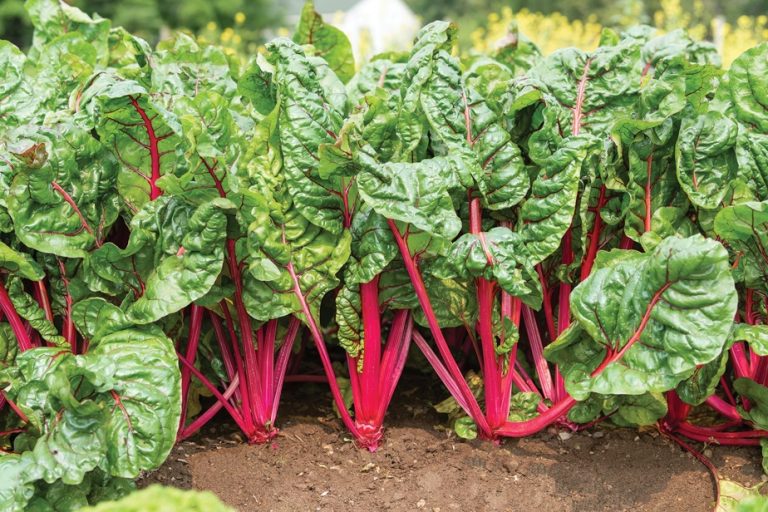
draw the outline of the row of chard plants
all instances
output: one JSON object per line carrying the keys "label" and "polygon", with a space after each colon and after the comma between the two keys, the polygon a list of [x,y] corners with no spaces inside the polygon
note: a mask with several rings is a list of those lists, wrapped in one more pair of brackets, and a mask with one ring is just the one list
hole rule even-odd
{"label": "row of chard plants", "polygon": [[[409,53],[387,53],[355,67],[348,39],[306,5],[295,35],[268,43],[264,52],[243,60],[180,33],[152,48],[143,40],[57,0],[29,0],[26,5],[36,33],[27,53],[0,41],[0,418],[0,510],[69,510],[127,492],[132,478],[163,463],[175,441],[192,436],[223,409],[251,443],[263,443],[275,437],[281,390],[287,380],[328,382],[341,421],[360,447],[375,450],[382,440],[385,415],[410,353],[423,355],[451,395],[454,427],[461,437],[492,440],[532,435],[551,426],[576,430],[607,420],[621,426],[652,425],[684,446],[690,441],[759,446],[768,433],[768,193],[768,45],[749,50],[723,71],[714,48],[679,31],[661,36],[642,26],[620,34],[607,30],[593,53],[567,48],[546,57],[517,32],[493,54],[456,57],[454,24],[435,21],[422,29]],[[326,377],[295,374],[306,344],[314,346]]]}

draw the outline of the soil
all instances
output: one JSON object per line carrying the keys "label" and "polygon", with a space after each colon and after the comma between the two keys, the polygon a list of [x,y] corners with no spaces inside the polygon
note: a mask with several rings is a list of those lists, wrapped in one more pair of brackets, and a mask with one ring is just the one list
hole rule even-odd
{"label": "soil", "polygon": [[[713,510],[714,490],[710,474],[698,461],[652,429],[641,432],[601,425],[586,432],[574,433],[552,430],[529,439],[507,440],[499,447],[486,442],[460,440],[446,428],[445,418],[435,413],[431,405],[443,391],[433,381],[403,381],[387,419],[387,432],[384,444],[375,454],[357,449],[332,412],[330,398],[319,385],[287,384],[279,418],[282,433],[267,446],[249,446],[224,419],[191,440],[177,445],[165,466],[141,480],[141,486],[157,483],[179,487],[210,490],[238,511],[434,511],[587,511],[618,510],[680,512]],[[762,473],[758,449],[698,446],[716,465],[722,477],[751,486],[761,481]],[[309,391],[314,399],[306,400]]]}

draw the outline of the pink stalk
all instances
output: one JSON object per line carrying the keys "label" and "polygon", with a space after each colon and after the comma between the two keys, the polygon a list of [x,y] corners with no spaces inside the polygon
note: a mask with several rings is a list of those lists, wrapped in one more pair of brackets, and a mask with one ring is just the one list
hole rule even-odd
{"label": "pink stalk", "polygon": [[[396,318],[393,324],[387,348],[393,347],[387,351],[391,358],[385,358],[384,371],[381,376],[380,389],[384,396],[380,399],[378,413],[375,420],[377,424],[381,424],[394,394],[399,379],[402,374],[407,358],[411,340],[413,335],[413,321],[410,312],[402,310],[396,313]],[[403,322],[398,322],[401,317]],[[398,326],[402,323],[403,327]]]}
{"label": "pink stalk", "polygon": [[[503,366],[498,367],[501,375],[501,383],[499,413],[499,417],[506,420],[509,416],[511,395],[513,381],[514,365],[517,359],[518,345],[516,343],[506,356],[506,373],[503,373]],[[519,298],[513,297],[508,293],[502,290],[500,302],[501,317],[510,319],[519,331],[521,320],[521,314],[522,304]],[[509,334],[504,331],[503,336],[502,344],[506,341],[506,337]]]}
{"label": "pink stalk", "polygon": [[734,343],[730,350],[731,357],[731,361],[734,367],[734,371],[737,378],[744,378],[749,377],[751,373],[750,371],[748,358],[743,342],[739,341]]}
{"label": "pink stalk", "polygon": [[289,358],[299,330],[300,322],[296,317],[292,317],[290,321],[286,335],[280,348],[275,366],[275,380],[273,390],[273,396],[271,408],[270,423],[274,425],[284,382]]}
{"label": "pink stalk", "polygon": [[[571,315],[570,314],[570,298],[572,287],[570,283],[565,282],[561,282],[559,286],[558,297],[558,335],[562,333],[570,324]],[[570,227],[566,232],[563,238],[562,263],[566,266],[572,264],[574,257],[572,246],[572,233]]]}
{"label": "pink stalk", "polygon": [[361,377],[362,407],[363,418],[356,418],[357,421],[368,421],[375,417],[377,404],[379,400],[379,380],[381,369],[381,328],[379,307],[378,276],[371,281],[360,285],[361,303],[364,338],[363,369]]}
{"label": "pink stalk", "polygon": [[12,399],[10,399],[4,391],[0,391],[0,396],[2,396],[11,409],[12,409],[23,423],[29,423],[29,419],[25,414]]}
{"label": "pink stalk", "polygon": [[[262,382],[263,401],[271,410],[271,400],[274,395],[274,362],[275,364],[274,352],[276,340],[277,320],[273,319],[266,323],[266,329],[259,329],[264,332],[261,337],[262,343],[259,347],[259,351],[257,355],[259,359],[259,365]],[[269,418],[272,415],[267,410]]]}
{"label": "pink stalk", "polygon": [[407,357],[407,349],[409,346],[410,336],[404,339],[405,332],[407,327],[412,321],[408,310],[397,310],[394,314],[389,333],[382,357],[381,366],[381,370],[378,377],[379,381],[378,384],[379,390],[385,393],[388,386],[391,386],[393,379],[396,384],[397,380],[392,378],[395,377],[386,370],[399,367],[399,360],[402,356],[403,347],[405,348]]}
{"label": "pink stalk", "polygon": [[[224,406],[224,402],[217,400],[207,411],[199,416],[191,423],[187,426],[182,428],[177,436],[177,442],[188,438],[198,431],[214,417]],[[239,376],[235,375],[229,386],[222,395],[228,402],[236,390],[239,385]],[[183,422],[184,417],[182,417]]]}
{"label": "pink stalk", "polygon": [[712,395],[706,399],[706,404],[719,413],[727,418],[735,420],[742,420],[742,418],[735,406],[724,401],[723,399],[716,395]]}
{"label": "pink stalk", "polygon": [[[472,393],[452,355],[441,330],[433,309],[419,270],[414,259],[411,255],[406,242],[393,220],[388,219],[388,223],[397,243],[398,247],[421,307],[425,315],[437,347],[449,373],[459,392],[463,402],[468,408],[468,414],[473,418],[481,435],[485,437],[491,437],[492,433],[485,417],[477,401]],[[454,396],[458,401],[458,396]]]}
{"label": "pink stalk", "polygon": [[526,437],[541,431],[548,426],[557,421],[563,416],[576,404],[576,400],[569,396],[555,404],[545,412],[532,419],[521,422],[507,422],[497,430],[498,434],[510,437]]}
{"label": "pink stalk", "polygon": [[[197,354],[202,323],[203,308],[194,304],[189,307],[190,315],[190,324],[186,354],[186,360],[194,364]],[[182,367],[181,372],[182,408],[180,427],[183,427],[186,417],[188,402],[188,395],[191,379],[191,373],[187,367]]]}
{"label": "pink stalk", "polygon": [[606,202],[606,188],[603,184],[601,187],[597,205],[594,214],[595,217],[593,227],[589,237],[590,244],[582,266],[580,280],[583,281],[590,275],[600,244],[600,233],[602,226],[602,219],[600,213]]}
{"label": "pink stalk", "polygon": [[[515,368],[516,372],[520,377],[527,387],[528,387],[529,391],[533,391],[540,395],[541,394],[530,376],[522,365],[520,361],[515,361]],[[517,386],[522,390],[523,389],[521,386]]]}
{"label": "pink stalk", "polygon": [[463,410],[470,416],[472,416],[471,409],[465,400],[463,395],[460,391],[458,386],[450,373],[445,367],[440,359],[434,352],[427,342],[419,332],[415,330],[413,333],[413,340],[416,344],[435,371],[440,379]]}
{"label": "pink stalk", "polygon": [[45,281],[41,279],[41,280],[35,282],[35,289],[38,301],[45,314],[45,318],[50,322],[54,321],[53,315],[50,302],[45,284]]}
{"label": "pink stalk", "polygon": [[[503,407],[499,395],[501,384],[495,349],[496,345],[493,333],[493,320],[494,284],[483,278],[477,278],[476,283],[476,292],[478,304],[478,329],[480,337],[485,399],[486,409],[490,428],[494,429],[507,419],[500,416]],[[487,247],[482,229],[482,214],[480,198],[470,198],[469,216],[470,226],[470,232],[476,236],[486,255],[487,264],[492,267],[495,263]],[[469,120],[468,109],[467,110],[467,120]]]}
{"label": "pink stalk", "polygon": [[634,247],[635,243],[633,240],[625,235],[622,235],[622,236],[621,240],[619,244],[619,248],[625,250],[631,249]]}
{"label": "pink stalk", "polygon": [[501,415],[502,404],[499,394],[501,390],[501,382],[495,349],[496,345],[492,329],[493,325],[493,302],[494,296],[493,283],[479,277],[476,281],[478,304],[478,329],[482,346],[484,389],[489,427],[494,430],[507,419]]}
{"label": "pink stalk", "polygon": [[69,281],[66,275],[66,270],[63,262],[59,259],[59,267],[62,281],[64,285],[65,297],[65,316],[63,328],[63,335],[64,337],[70,345],[73,354],[77,354],[77,336],[71,312],[72,312],[72,297],[69,291]]}
{"label": "pink stalk", "polygon": [[540,263],[536,268],[542,288],[543,303],[543,309],[548,332],[551,340],[557,339],[557,330],[555,326],[551,300],[551,291],[545,277]]}
{"label": "pink stalk", "polygon": [[220,304],[225,319],[231,342],[232,349],[232,353],[237,373],[240,377],[240,391],[242,402],[242,409],[247,412],[244,415],[244,420],[248,426],[253,427],[253,417],[251,403],[251,397],[247,381],[249,376],[245,371],[245,367],[243,359],[240,352],[238,340],[234,327],[234,323],[226,303],[223,299]]}
{"label": "pink stalk", "polygon": [[721,376],[720,381],[721,386],[730,404],[735,406],[736,402],[735,398],[725,378],[725,376]]}
{"label": "pink stalk", "polygon": [[200,371],[181,354],[177,353],[178,358],[183,365],[188,368],[191,373],[208,389],[227,411],[243,432],[247,432],[252,429],[247,428],[242,417],[239,413],[229,402],[228,398],[223,395]]}
{"label": "pink stalk", "polygon": [[0,308],[5,316],[16,338],[20,350],[25,351],[30,349],[34,346],[26,330],[23,322],[19,316],[11,300],[3,283],[0,283]]}
{"label": "pink stalk", "polygon": [[755,374],[755,380],[762,385],[766,385],[766,381],[768,381],[768,357],[756,355],[757,359],[757,366]]}
{"label": "pink stalk", "polygon": [[131,96],[130,99],[132,105],[141,119],[148,137],[148,142],[147,147],[150,153],[151,176],[149,181],[150,189],[150,200],[154,200],[160,196],[162,192],[157,185],[157,181],[161,178],[160,169],[160,159],[161,155],[159,149],[159,143],[161,139],[156,135],[152,121],[140,105],[137,99]]}
{"label": "pink stalk", "polygon": [[342,395],[336,379],[334,370],[321,332],[313,316],[302,290],[296,273],[292,261],[288,261],[287,268],[294,285],[294,292],[299,301],[307,322],[309,329],[321,358],[321,361],[328,379],[329,386],[338,410],[343,422],[347,428],[355,438],[360,439],[360,434],[347,409]]}
{"label": "pink stalk", "polygon": [[554,389],[548,364],[543,355],[543,345],[537,324],[532,311],[529,307],[523,307],[523,318],[532,354],[534,364],[541,386],[543,396],[551,401],[554,397]]}
{"label": "pink stalk", "polygon": [[676,431],[688,438],[697,441],[707,443],[716,443],[721,445],[740,446],[758,446],[762,437],[768,436],[768,432],[760,431],[752,431],[760,434],[758,435],[747,435],[751,432],[723,432],[705,429],[684,422],[676,426]]}
{"label": "pink stalk", "polygon": [[[236,377],[236,371],[233,356],[227,345],[226,338],[219,318],[214,312],[209,310],[209,319],[212,324],[215,338],[219,347],[227,377],[230,382]],[[237,389],[234,395],[236,401],[241,401],[241,390]]]}
{"label": "pink stalk", "polygon": [[350,382],[353,398],[353,404],[355,412],[355,417],[358,418],[362,417],[363,391],[362,393],[360,373],[358,370],[358,359],[354,358],[347,354],[347,359],[349,371]]}
{"label": "pink stalk", "polygon": [[[227,243],[228,263],[231,277],[235,285],[235,307],[240,327],[244,354],[245,368],[246,373],[242,374],[246,379],[249,396],[254,397],[263,396],[260,381],[257,374],[258,365],[254,348],[252,324],[243,302],[242,279],[236,253],[234,240],[228,238]],[[263,404],[259,399],[251,402],[253,419],[257,424],[267,416],[264,411]]]}

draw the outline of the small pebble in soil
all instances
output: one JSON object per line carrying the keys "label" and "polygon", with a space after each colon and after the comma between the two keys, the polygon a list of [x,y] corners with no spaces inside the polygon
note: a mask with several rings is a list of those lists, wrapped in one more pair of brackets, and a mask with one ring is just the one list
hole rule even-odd
{"label": "small pebble in soil", "polygon": [[426,500],[422,498],[416,503],[416,507],[419,508],[424,508],[426,505]]}
{"label": "small pebble in soil", "polygon": [[602,431],[597,431],[592,434],[593,439],[594,438],[601,438],[605,436],[605,433]]}
{"label": "small pebble in soil", "polygon": [[559,432],[558,435],[561,441],[566,441],[573,437],[573,434],[569,432]]}

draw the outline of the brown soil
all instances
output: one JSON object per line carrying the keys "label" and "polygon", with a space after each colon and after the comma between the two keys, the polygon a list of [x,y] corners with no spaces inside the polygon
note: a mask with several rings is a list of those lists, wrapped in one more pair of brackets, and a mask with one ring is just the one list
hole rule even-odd
{"label": "brown soil", "polygon": [[[318,399],[301,402],[296,383],[288,385],[280,416],[282,434],[268,446],[247,446],[227,423],[211,427],[195,439],[178,445],[164,467],[145,478],[140,485],[152,483],[210,490],[239,511],[435,511],[584,511],[617,510],[681,512],[711,510],[714,497],[712,479],[701,464],[655,431],[639,432],[602,426],[572,436],[552,430],[529,439],[508,440],[499,448],[488,443],[461,441],[445,428],[444,419],[432,411],[429,397],[432,384],[403,382],[387,421],[387,438],[379,451],[373,454],[357,449],[336,420],[320,387],[304,385],[301,397],[311,388]],[[760,481],[762,475],[758,450],[717,447],[705,450],[724,477],[750,486]]]}

